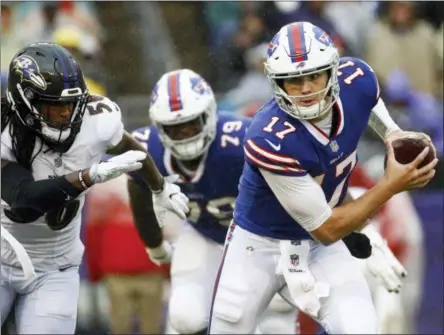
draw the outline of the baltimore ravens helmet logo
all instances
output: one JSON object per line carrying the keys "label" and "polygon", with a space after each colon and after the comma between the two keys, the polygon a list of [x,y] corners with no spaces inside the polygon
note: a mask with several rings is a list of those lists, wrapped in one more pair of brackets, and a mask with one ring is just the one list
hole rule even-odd
{"label": "baltimore ravens helmet logo", "polygon": [[31,83],[35,86],[43,90],[47,89],[47,84],[45,80],[41,74],[37,63],[32,57],[25,55],[17,57],[13,61],[13,68],[21,77],[21,82],[26,81]]}

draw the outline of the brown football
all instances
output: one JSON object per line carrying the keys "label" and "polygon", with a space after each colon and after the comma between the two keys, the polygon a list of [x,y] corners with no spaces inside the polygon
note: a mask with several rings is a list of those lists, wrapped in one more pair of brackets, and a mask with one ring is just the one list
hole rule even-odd
{"label": "brown football", "polygon": [[[435,155],[432,147],[426,139],[401,138],[403,139],[398,139],[392,142],[393,150],[394,148],[395,157],[398,162],[402,164],[407,164],[412,162],[422,151],[427,146],[431,147],[426,157],[421,163],[418,167],[423,167],[432,161],[435,157]],[[387,159],[387,153],[384,160],[384,168],[386,167]]]}

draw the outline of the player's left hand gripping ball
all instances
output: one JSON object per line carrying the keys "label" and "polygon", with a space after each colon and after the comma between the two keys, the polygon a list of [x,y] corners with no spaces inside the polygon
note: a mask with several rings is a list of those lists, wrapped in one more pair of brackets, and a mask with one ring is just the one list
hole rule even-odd
{"label": "player's left hand gripping ball", "polygon": [[417,139],[419,140],[423,139],[427,141],[428,143],[432,148],[436,158],[436,149],[429,135],[426,134],[421,132],[405,131],[401,130],[397,130],[390,133],[385,140],[385,143],[392,142],[398,139],[407,138]]}
{"label": "player's left hand gripping ball", "polygon": [[146,153],[141,151],[132,150],[124,153],[120,155],[113,157],[107,161],[97,164],[93,164],[90,169],[90,177],[93,183],[102,183],[112,179],[116,178],[125,173],[137,170],[142,167],[142,161],[146,159],[147,155]]}
{"label": "player's left hand gripping ball", "polygon": [[180,187],[173,183],[179,180],[179,175],[175,174],[165,178],[165,184],[162,190],[157,193],[153,192],[153,201],[154,205],[159,206],[165,209],[174,213],[184,220],[186,219],[186,215],[189,211],[188,205],[189,199],[180,191]]}

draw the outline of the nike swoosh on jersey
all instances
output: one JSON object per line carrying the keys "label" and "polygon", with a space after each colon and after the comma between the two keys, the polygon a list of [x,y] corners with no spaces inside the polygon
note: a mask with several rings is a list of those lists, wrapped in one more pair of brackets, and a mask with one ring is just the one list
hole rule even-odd
{"label": "nike swoosh on jersey", "polygon": [[280,151],[281,147],[281,144],[275,144],[270,141],[267,139],[264,140],[276,151]]}

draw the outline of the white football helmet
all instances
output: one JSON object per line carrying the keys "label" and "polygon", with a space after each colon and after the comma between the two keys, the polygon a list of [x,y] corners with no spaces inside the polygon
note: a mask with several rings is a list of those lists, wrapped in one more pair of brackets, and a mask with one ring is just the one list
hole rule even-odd
{"label": "white football helmet", "polygon": [[[161,141],[165,147],[171,150],[173,156],[181,160],[191,160],[200,156],[206,152],[214,139],[216,134],[216,128],[217,118],[216,109],[217,107],[215,98],[212,90],[208,83],[200,76],[194,72],[188,69],[181,69],[164,74],[157,83],[154,88],[151,97],[151,105],[149,111],[149,115],[153,124],[157,127]],[[202,125],[202,131],[193,137],[181,140],[175,140],[169,137],[165,131],[164,126],[179,125],[192,121],[199,118]]]}
{"label": "white football helmet", "polygon": [[[331,109],[339,95],[339,86],[337,74],[339,63],[339,54],[330,37],[321,29],[308,22],[295,22],[282,27],[279,32],[275,35],[269,45],[267,53],[267,58],[265,62],[265,72],[271,83],[278,104],[285,112],[296,118],[303,119],[312,119],[318,117]],[[287,94],[283,88],[283,80],[296,77],[314,74],[325,70],[329,71],[329,79],[325,88],[312,94],[303,96],[292,96]],[[303,106],[296,104],[297,99],[309,97],[318,97],[320,103],[310,106]]]}

